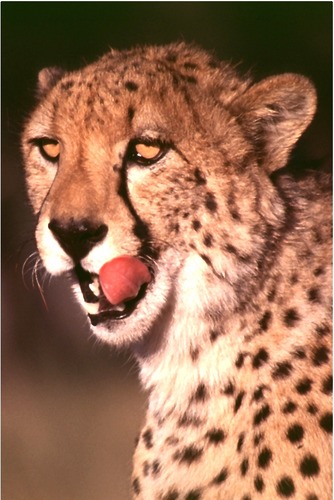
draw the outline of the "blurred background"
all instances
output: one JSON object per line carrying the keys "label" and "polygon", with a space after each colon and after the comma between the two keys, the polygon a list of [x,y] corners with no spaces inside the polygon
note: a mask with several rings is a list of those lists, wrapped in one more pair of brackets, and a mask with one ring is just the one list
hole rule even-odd
{"label": "blurred background", "polygon": [[132,451],[145,411],[145,396],[139,386],[136,367],[129,352],[115,352],[92,337],[84,317],[74,303],[66,283],[59,279],[44,279],[44,302],[33,279],[34,257],[34,221],[26,198],[19,137],[23,122],[34,105],[34,91],[37,72],[45,66],[58,65],[72,70],[92,61],[112,47],[120,49],[139,44],[161,44],[179,40],[194,42],[216,52],[217,57],[239,63],[240,71],[251,71],[255,79],[281,72],[298,72],[308,76],[316,83],[319,99],[319,110],[313,124],[300,142],[295,157],[311,160],[331,158],[332,118],[332,2],[2,2],[2,342],[2,500],[129,500]]}

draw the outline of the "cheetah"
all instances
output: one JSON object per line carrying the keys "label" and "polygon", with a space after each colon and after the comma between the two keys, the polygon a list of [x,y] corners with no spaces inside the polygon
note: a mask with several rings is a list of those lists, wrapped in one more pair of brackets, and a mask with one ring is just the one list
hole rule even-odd
{"label": "cheetah", "polygon": [[331,372],[331,184],[324,170],[298,170],[288,167],[290,153],[313,118],[316,108],[316,91],[308,78],[291,73],[269,77],[259,82],[238,74],[235,68],[198,47],[182,42],[163,46],[151,46],[122,51],[112,50],[94,63],[71,73],[56,67],[42,69],[38,77],[38,104],[25,125],[22,140],[28,195],[37,218],[36,241],[42,263],[51,275],[67,274],[95,335],[112,346],[130,347],[138,363],[141,382],[148,394],[147,416],[135,449],[132,483],[133,497],[138,500],[227,500],[282,499],[325,500],[331,498],[332,377]]}

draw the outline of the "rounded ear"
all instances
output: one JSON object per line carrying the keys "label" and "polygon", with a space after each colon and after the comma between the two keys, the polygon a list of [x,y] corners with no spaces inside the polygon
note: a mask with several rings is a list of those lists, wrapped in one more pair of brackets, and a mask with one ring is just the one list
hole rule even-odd
{"label": "rounded ear", "polygon": [[299,138],[310,123],[316,110],[316,92],[312,83],[305,77],[293,74],[284,74],[268,78],[252,86],[232,103],[232,110],[248,136],[255,146],[259,159],[268,172],[272,172],[286,165],[290,152]]}
{"label": "rounded ear", "polygon": [[58,81],[63,75],[65,73],[63,69],[59,67],[48,67],[41,70],[38,75],[37,92],[38,97],[41,98],[45,96]]}

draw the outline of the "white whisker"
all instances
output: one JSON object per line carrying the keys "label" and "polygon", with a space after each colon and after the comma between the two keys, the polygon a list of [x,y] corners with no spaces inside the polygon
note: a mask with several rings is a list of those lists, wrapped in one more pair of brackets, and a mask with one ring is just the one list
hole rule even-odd
{"label": "white whisker", "polygon": [[35,251],[27,257],[23,264],[22,269],[22,275],[24,286],[29,290],[30,287],[27,284],[26,276],[31,276],[31,284],[34,289],[36,286],[40,294],[43,302],[48,311],[48,308],[45,297],[43,288],[44,288],[46,280],[51,278],[51,276],[45,269],[37,251]]}

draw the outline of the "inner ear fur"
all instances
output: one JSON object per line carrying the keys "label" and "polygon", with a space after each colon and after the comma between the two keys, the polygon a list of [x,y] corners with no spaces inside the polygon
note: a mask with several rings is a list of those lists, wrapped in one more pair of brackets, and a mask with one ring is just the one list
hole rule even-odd
{"label": "inner ear fur", "polygon": [[316,109],[316,91],[310,80],[303,76],[292,74],[284,74],[267,78],[253,85],[233,102],[232,109],[247,136],[253,143],[258,154],[259,159],[268,172],[272,172],[286,165],[290,153],[299,138],[312,120]]}

